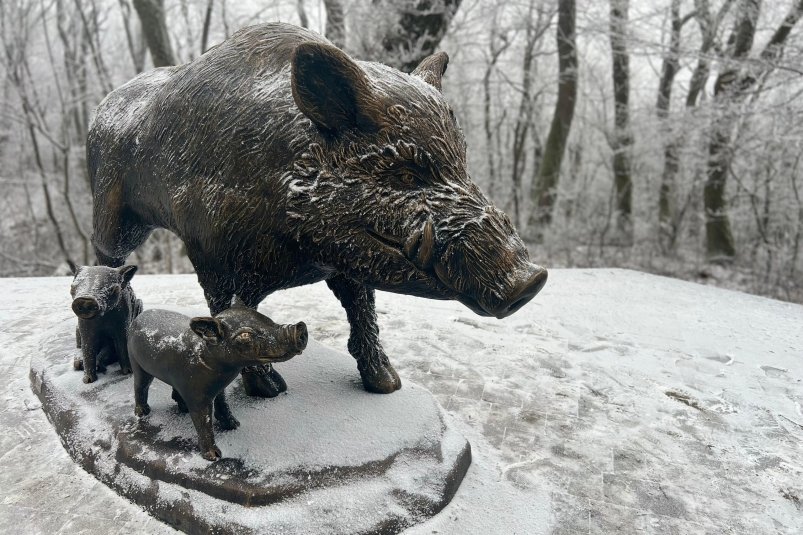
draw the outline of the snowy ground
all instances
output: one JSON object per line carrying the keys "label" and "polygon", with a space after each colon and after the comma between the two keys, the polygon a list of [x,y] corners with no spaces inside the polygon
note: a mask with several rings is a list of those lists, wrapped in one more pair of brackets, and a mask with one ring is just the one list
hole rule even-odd
{"label": "snowy ground", "polygon": [[[553,270],[544,292],[517,314],[503,321],[477,317],[459,304],[379,293],[378,310],[384,345],[404,380],[422,384],[434,393],[472,443],[475,462],[453,502],[438,516],[410,533],[801,533],[803,522],[803,307],[630,271],[614,270]],[[0,371],[6,379],[0,397],[0,532],[166,533],[171,531],[117,496],[71,463],[45,418],[28,386],[28,358],[43,322],[69,317],[69,279],[0,279]],[[348,331],[344,313],[323,284],[272,295],[260,309],[278,322],[305,321],[315,339],[337,349],[344,349]],[[135,276],[133,286],[148,308],[164,304],[204,308],[203,296],[193,276]]]}

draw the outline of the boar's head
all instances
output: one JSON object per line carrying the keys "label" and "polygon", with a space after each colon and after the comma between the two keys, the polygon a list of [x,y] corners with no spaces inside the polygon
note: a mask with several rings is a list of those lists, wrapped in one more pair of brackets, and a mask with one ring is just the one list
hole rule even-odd
{"label": "boar's head", "polygon": [[441,93],[441,79],[449,59],[444,52],[429,57],[410,75],[377,63],[357,62],[335,47],[320,43],[305,43],[297,47],[291,59],[293,100],[307,120],[313,142],[296,161],[293,170],[287,177],[289,189],[288,216],[295,221],[296,239],[306,246],[320,264],[378,289],[433,298],[458,300],[480,315],[506,318],[534,297],[546,282],[547,270],[529,261],[528,251],[506,215],[494,207],[469,177],[466,166],[466,142],[454,114]]}

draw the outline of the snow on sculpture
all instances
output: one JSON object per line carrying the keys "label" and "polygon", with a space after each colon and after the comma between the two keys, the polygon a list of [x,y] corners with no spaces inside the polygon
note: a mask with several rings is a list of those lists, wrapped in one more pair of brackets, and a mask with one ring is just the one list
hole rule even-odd
{"label": "snow on sculpture", "polygon": [[[170,229],[184,241],[213,316],[227,308],[235,292],[252,308],[275,291],[324,280],[345,308],[351,329],[348,350],[356,360],[365,390],[389,394],[402,386],[379,341],[374,302],[374,289],[438,299],[457,299],[479,315],[504,318],[534,298],[546,282],[547,270],[529,261],[528,252],[506,215],[493,207],[467,174],[464,138],[453,112],[439,90],[449,58],[442,51],[424,60],[410,75],[377,63],[354,60],[317,34],[288,24],[271,23],[244,28],[191,63],[144,73],[107,96],[98,109],[88,136],[88,162],[94,197],[93,243],[99,263],[116,267],[158,227]],[[287,388],[282,378],[271,366],[254,366],[242,371],[247,393],[271,398]]]}

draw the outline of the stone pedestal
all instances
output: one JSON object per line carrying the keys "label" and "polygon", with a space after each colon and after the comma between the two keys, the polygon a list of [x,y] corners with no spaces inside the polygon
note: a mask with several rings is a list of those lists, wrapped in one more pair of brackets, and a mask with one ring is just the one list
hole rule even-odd
{"label": "stone pedestal", "polygon": [[32,359],[30,376],[33,389],[71,457],[91,474],[159,519],[189,533],[396,533],[439,512],[454,495],[471,462],[469,443],[446,424],[436,400],[425,390],[409,383],[391,396],[364,392],[352,357],[329,349],[311,340],[304,354],[277,367],[288,383],[288,392],[273,399],[255,399],[244,396],[239,379],[228,388],[229,402],[242,427],[233,431],[216,430],[216,440],[225,458],[212,464],[202,459],[197,449],[197,438],[189,416],[178,412],[167,385],[155,380],[150,393],[151,415],[139,422],[133,414],[133,377],[121,375],[116,363],[92,385],[82,383],[82,373],[72,370],[72,360],[81,351],[75,348],[75,320],[70,318],[42,334],[41,349]]}

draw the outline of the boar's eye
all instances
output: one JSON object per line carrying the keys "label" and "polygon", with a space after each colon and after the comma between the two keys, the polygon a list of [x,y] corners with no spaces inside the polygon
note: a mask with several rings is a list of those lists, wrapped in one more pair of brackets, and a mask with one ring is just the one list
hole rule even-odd
{"label": "boar's eye", "polygon": [[413,187],[417,185],[417,180],[416,176],[409,172],[403,171],[397,175],[397,179],[403,186],[408,187]]}
{"label": "boar's eye", "polygon": [[254,335],[252,331],[243,331],[236,336],[236,341],[242,343],[251,343],[253,340]]}

